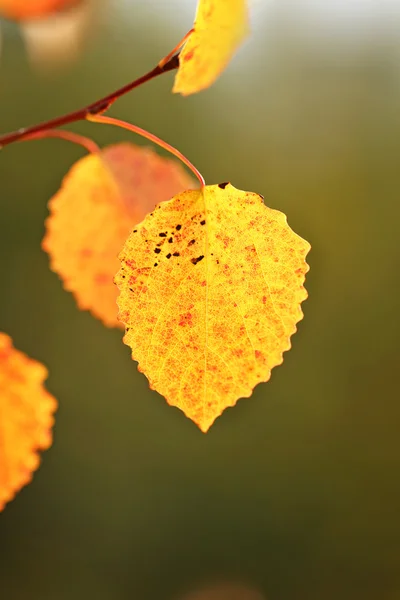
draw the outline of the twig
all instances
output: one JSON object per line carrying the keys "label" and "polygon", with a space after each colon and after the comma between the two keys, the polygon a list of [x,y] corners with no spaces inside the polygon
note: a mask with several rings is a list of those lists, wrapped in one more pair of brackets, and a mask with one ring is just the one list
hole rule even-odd
{"label": "twig", "polygon": [[0,149],[5,146],[15,142],[23,140],[34,134],[51,129],[57,128],[77,121],[84,120],[91,115],[98,115],[108,110],[115,101],[132,90],[162,74],[173,70],[179,68],[179,55],[175,54],[163,65],[163,60],[153,69],[144,75],[103,98],[80,109],[38,124],[33,126],[19,129],[15,131],[0,136]]}

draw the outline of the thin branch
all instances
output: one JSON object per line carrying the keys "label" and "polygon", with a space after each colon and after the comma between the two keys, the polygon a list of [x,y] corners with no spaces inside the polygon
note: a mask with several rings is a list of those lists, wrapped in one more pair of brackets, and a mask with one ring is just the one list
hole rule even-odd
{"label": "thin branch", "polygon": [[177,149],[155,135],[137,126],[118,119],[102,115],[92,115],[88,114],[86,119],[93,122],[117,126],[124,128],[145,138],[162,147],[182,161],[192,172],[200,182],[202,188],[205,186],[205,181],[203,177],[196,167]]}
{"label": "thin branch", "polygon": [[95,115],[100,114],[108,110],[115,101],[132,90],[162,74],[173,70],[179,68],[179,55],[174,54],[164,65],[162,60],[156,67],[144,75],[103,98],[92,103],[80,109],[35,125],[30,127],[22,128],[12,132],[0,136],[0,149],[5,146],[18,141],[22,141],[33,134],[43,131],[60,127],[77,121],[84,120],[90,115]]}

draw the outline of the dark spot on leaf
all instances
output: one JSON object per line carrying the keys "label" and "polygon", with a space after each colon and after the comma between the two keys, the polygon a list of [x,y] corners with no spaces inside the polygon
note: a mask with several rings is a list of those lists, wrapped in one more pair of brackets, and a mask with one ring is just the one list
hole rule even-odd
{"label": "dark spot on leaf", "polygon": [[172,254],[171,256],[171,253],[167,254],[166,257],[167,259],[171,258]]}
{"label": "dark spot on leaf", "polygon": [[165,237],[168,235],[166,233],[162,232],[160,234],[159,232],[159,237]]}
{"label": "dark spot on leaf", "polygon": [[194,49],[187,52],[187,53],[183,55],[183,60],[186,61],[190,61],[193,57],[194,53]]}
{"label": "dark spot on leaf", "polygon": [[179,252],[175,252],[174,251],[173,256],[178,257],[176,256],[180,256],[180,253]]}
{"label": "dark spot on leaf", "polygon": [[157,254],[159,254],[161,251],[161,249],[159,248],[155,248],[154,252]]}
{"label": "dark spot on leaf", "polygon": [[201,225],[205,225],[206,221],[203,219],[200,223]]}
{"label": "dark spot on leaf", "polygon": [[158,265],[158,263],[154,263],[154,267],[157,267]]}
{"label": "dark spot on leaf", "polygon": [[196,258],[191,259],[191,262],[195,265],[199,262],[204,258],[204,255],[202,255]]}
{"label": "dark spot on leaf", "polygon": [[177,232],[178,231],[181,230],[182,227],[179,223],[176,227]]}
{"label": "dark spot on leaf", "polygon": [[173,238],[171,236],[168,240],[169,243],[172,243],[173,242]]}
{"label": "dark spot on leaf", "polygon": [[133,233],[136,233],[137,231],[138,230],[133,230]]}
{"label": "dark spot on leaf", "polygon": [[221,189],[225,189],[226,187],[229,183],[230,182],[225,182],[218,184],[218,187]]}
{"label": "dark spot on leaf", "polygon": [[162,242],[159,243],[155,246],[160,247],[162,246]]}
{"label": "dark spot on leaf", "polygon": [[217,258],[216,260],[216,263],[219,264],[220,264],[220,262]]}
{"label": "dark spot on leaf", "polygon": [[190,246],[194,244],[195,243],[195,239],[193,239],[188,242],[188,246]]}

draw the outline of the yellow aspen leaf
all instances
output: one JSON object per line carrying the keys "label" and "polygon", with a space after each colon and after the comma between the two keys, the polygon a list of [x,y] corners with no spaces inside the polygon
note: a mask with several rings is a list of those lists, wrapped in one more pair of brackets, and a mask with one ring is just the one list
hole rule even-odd
{"label": "yellow aspen leaf", "polygon": [[122,326],[117,317],[118,311],[116,303],[118,291],[112,280],[119,267],[118,255],[132,227],[137,223],[160,202],[193,185],[192,180],[177,161],[161,157],[150,149],[124,143],[107,147],[98,154],[91,154],[78,161],[71,169],[65,178],[60,189],[49,203],[50,215],[46,222],[47,231],[42,246],[49,254],[51,267],[61,278],[65,288],[73,293],[80,309],[89,310],[107,326]]}
{"label": "yellow aspen leaf", "polygon": [[188,95],[203,90],[211,85],[225,68],[237,48],[248,34],[249,30],[247,0],[199,0],[193,31],[180,54],[179,60],[180,64],[175,80],[173,91],[184,95]]}
{"label": "yellow aspen leaf", "polygon": [[78,2],[80,0],[0,0],[0,14],[8,18],[16,20],[24,20],[36,18],[41,18],[60,10],[67,8]]}
{"label": "yellow aspen leaf", "polygon": [[258,194],[238,190],[227,182],[194,191],[187,191],[160,205],[130,234],[120,255],[121,267],[115,279],[120,291],[118,301],[120,318],[126,326],[124,342],[132,348],[132,356],[149,380],[150,386],[164,396],[169,404],[177,406],[205,432],[226,407],[233,406],[239,398],[251,396],[254,386],[270,378],[271,369],[282,362],[282,353],[290,348],[290,337],[296,330],[296,324],[303,316],[300,305],[307,295],[303,285],[308,266],[304,260],[311,246],[289,228],[284,213],[266,207]]}
{"label": "yellow aspen leaf", "polygon": [[4,508],[5,504],[12,499],[19,490],[31,480],[32,474],[38,467],[40,462],[38,451],[46,449],[52,444],[52,436],[51,429],[54,423],[53,414],[57,407],[56,399],[44,389],[43,382],[47,376],[47,370],[43,365],[27,356],[13,347],[11,339],[5,333],[0,333],[0,511]]}

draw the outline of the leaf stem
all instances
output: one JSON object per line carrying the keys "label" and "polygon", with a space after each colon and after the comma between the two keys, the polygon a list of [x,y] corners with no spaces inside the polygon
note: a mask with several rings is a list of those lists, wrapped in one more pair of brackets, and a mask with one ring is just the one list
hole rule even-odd
{"label": "leaf stem", "polygon": [[193,27],[182,39],[169,54],[159,61],[158,66],[162,69],[174,56],[176,54],[180,51],[182,47],[187,41],[190,36],[194,31]]}
{"label": "leaf stem", "polygon": [[179,56],[175,54],[169,58],[169,54],[165,63],[162,60],[157,66],[147,73],[103,98],[92,103],[80,109],[29,127],[19,129],[15,131],[0,136],[0,149],[5,146],[15,142],[23,140],[30,136],[39,132],[56,128],[75,122],[86,119],[90,115],[96,115],[107,111],[115,101],[132,90],[162,74],[173,70],[179,68]]}
{"label": "leaf stem", "polygon": [[93,115],[89,114],[86,119],[93,122],[117,126],[128,130],[149,140],[163,148],[178,158],[189,168],[199,181],[203,188],[205,185],[205,181],[203,177],[196,167],[177,149],[155,135],[133,124],[115,118],[97,114]]}
{"label": "leaf stem", "polygon": [[78,144],[85,148],[89,153],[96,153],[100,152],[100,147],[91,139],[76,133],[66,130],[50,129],[45,130],[32,133],[24,136],[24,141],[28,141],[33,140],[49,138],[57,138],[72,142],[73,143]]}

